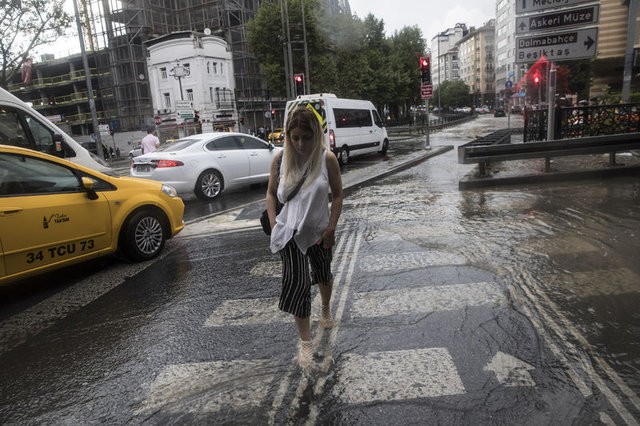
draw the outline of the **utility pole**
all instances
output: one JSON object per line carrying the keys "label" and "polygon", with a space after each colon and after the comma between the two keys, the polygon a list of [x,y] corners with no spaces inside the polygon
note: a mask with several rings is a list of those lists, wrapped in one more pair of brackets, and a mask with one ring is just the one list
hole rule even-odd
{"label": "utility pole", "polygon": [[625,53],[624,72],[623,76],[622,97],[622,101],[625,103],[629,102],[634,56],[634,46],[637,14],[638,8],[638,0],[629,0],[628,17],[627,37]]}
{"label": "utility pole", "polygon": [[95,136],[97,152],[99,156],[103,155],[103,148],[99,129],[93,92],[90,73],[82,29],[77,3],[77,0],[73,0],[73,3],[76,21],[80,46],[87,89],[88,100],[92,119],[93,132]]}
{"label": "utility pole", "polygon": [[305,72],[305,94],[309,94],[311,91],[310,77],[309,68],[308,54],[307,45],[306,31],[305,14],[305,8],[304,4],[305,0],[301,0],[301,8],[302,20],[303,36],[304,50]]}

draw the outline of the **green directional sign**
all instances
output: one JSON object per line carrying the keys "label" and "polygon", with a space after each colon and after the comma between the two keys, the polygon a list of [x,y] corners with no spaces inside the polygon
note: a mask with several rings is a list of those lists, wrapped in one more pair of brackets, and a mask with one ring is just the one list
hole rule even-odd
{"label": "green directional sign", "polygon": [[595,0],[516,0],[516,14],[530,13],[535,12],[542,12],[549,11],[556,8],[571,6],[586,3],[593,3]]}
{"label": "green directional sign", "polygon": [[569,60],[590,58],[596,55],[597,41],[598,28],[587,28],[585,29],[577,29],[572,31],[558,32],[520,37],[516,37],[516,63],[529,63],[534,62],[544,56],[551,61],[555,62]]}
{"label": "green directional sign", "polygon": [[521,34],[539,31],[545,31],[562,30],[570,27],[591,25],[598,22],[599,8],[598,4],[579,8],[560,10],[548,13],[542,13],[525,16],[516,17],[516,34]]}

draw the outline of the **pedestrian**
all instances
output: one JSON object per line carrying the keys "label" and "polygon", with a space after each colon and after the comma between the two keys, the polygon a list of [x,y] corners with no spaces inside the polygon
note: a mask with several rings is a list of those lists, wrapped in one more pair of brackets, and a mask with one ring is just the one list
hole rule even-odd
{"label": "pedestrian", "polygon": [[[293,315],[300,341],[297,358],[298,364],[305,369],[311,367],[313,353],[310,324],[311,302],[311,284],[318,284],[322,302],[320,325],[329,329],[334,325],[330,309],[333,281],[333,275],[331,271],[332,249],[335,243],[335,230],[342,210],[343,194],[339,165],[335,155],[326,147],[321,126],[314,112],[306,107],[299,107],[290,112],[285,129],[284,149],[273,158],[266,197],[266,205],[272,230],[270,248],[273,253],[279,253],[282,260],[282,286],[278,309]],[[276,214],[277,200],[285,204],[280,213]],[[329,209],[329,190],[332,196],[331,205]],[[297,193],[287,201],[286,200],[298,188]]]}
{"label": "pedestrian", "polygon": [[146,136],[142,138],[141,143],[142,153],[145,154],[153,152],[159,147],[160,143],[159,139],[154,135],[155,127],[148,127]]}

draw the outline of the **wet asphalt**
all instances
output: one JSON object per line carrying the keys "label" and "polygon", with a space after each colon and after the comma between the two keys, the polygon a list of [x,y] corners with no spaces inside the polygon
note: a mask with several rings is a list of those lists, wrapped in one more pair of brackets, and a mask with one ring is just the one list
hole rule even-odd
{"label": "wet asphalt", "polygon": [[[640,324],[633,307],[638,298],[637,242],[622,239],[639,228],[637,180],[473,191],[458,191],[456,183],[475,168],[456,165],[454,147],[497,125],[487,116],[462,132],[448,131],[431,137],[431,150],[425,150],[421,139],[408,142],[397,157],[361,160],[342,175],[348,191],[334,255],[334,294],[332,306],[337,326],[323,330],[317,323],[319,300],[313,299],[314,368],[306,373],[295,366],[295,329],[290,318],[278,311],[280,261],[270,251],[257,222],[264,189],[193,220],[157,260],[133,265],[110,257],[31,282],[32,290],[0,310],[1,373],[0,422],[10,424],[468,424],[636,424],[640,418],[637,372],[640,350],[630,337]],[[597,294],[598,285],[608,273],[620,288]],[[603,329],[616,338],[606,344],[601,338]],[[589,259],[588,267],[576,260]]]}

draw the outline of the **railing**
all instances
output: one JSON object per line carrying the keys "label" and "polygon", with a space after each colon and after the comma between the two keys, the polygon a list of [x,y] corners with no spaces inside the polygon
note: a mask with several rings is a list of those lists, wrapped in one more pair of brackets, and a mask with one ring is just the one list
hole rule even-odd
{"label": "railing", "polygon": [[[565,107],[555,108],[554,112],[555,116],[554,139],[562,139],[627,133],[640,131],[640,103],[627,104],[591,106],[571,107]],[[547,133],[548,113],[547,109],[536,110],[526,109],[524,119],[524,142],[547,140]]]}
{"label": "railing", "polygon": [[627,133],[623,134],[584,137],[577,139],[565,139],[549,141],[511,144],[480,143],[476,140],[458,147],[458,162],[462,164],[479,163],[479,176],[486,176],[486,166],[491,162],[500,161],[539,158],[545,158],[545,172],[550,172],[550,158],[564,156],[602,154],[610,154],[609,162],[611,167],[615,165],[615,154],[619,152],[640,149],[640,133]]}
{"label": "railing", "polygon": [[[427,130],[426,115],[427,114],[421,113],[415,117],[415,124],[411,125],[394,125],[387,123],[387,131],[390,137],[398,138],[403,136],[408,137],[413,137],[417,135],[425,135]],[[429,130],[432,131],[448,127],[475,118],[476,116],[473,112],[469,113],[456,112],[448,113],[444,112],[438,116],[438,118],[429,120]]]}
{"label": "railing", "polygon": [[[84,70],[78,70],[72,72],[55,76],[49,77],[38,78],[34,76],[30,85],[21,82],[19,83],[11,83],[7,86],[10,92],[18,91],[22,87],[28,86],[33,89],[41,88],[58,85],[63,85],[85,80],[85,74]],[[98,72],[94,67],[88,71],[90,76],[93,79],[110,74],[110,72]]]}

